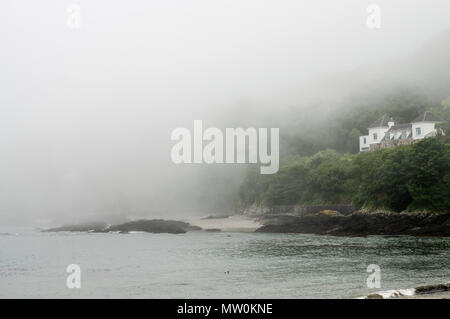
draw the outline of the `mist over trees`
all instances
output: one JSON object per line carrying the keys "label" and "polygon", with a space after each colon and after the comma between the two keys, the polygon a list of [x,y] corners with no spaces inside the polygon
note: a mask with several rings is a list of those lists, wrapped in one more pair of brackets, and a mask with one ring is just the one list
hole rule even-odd
{"label": "mist over trees", "polygon": [[[220,128],[280,128],[280,165],[287,166],[303,157],[330,149],[344,157],[357,153],[357,136],[365,131],[367,125],[381,114],[391,112],[398,122],[406,121],[426,109],[445,119],[450,97],[450,21],[443,13],[450,9],[449,1],[399,0],[402,4],[387,0],[379,0],[386,17],[380,30],[369,30],[366,24],[366,5],[354,0],[332,1],[183,1],[179,3],[137,0],[125,7],[105,0],[82,3],[82,27],[75,30],[66,26],[66,4],[48,0],[38,2],[2,1],[0,6],[5,13],[0,34],[2,42],[0,110],[0,222],[21,225],[50,225],[98,220],[115,223],[132,218],[182,218],[187,216],[231,213],[239,203],[239,190],[249,165],[175,165],[170,158],[170,133],[177,127],[190,127],[194,120],[202,120],[205,126]],[[348,197],[339,195],[326,200],[343,200]],[[335,194],[344,194],[338,187]]]}
{"label": "mist over trees", "polygon": [[[450,197],[448,136],[450,119],[450,62],[445,56],[450,56],[450,33],[446,32],[428,41],[420,51],[407,60],[388,69],[382,69],[387,79],[381,84],[373,82],[357,89],[330,104],[323,102],[312,103],[311,108],[292,108],[275,117],[280,127],[282,158],[280,172],[275,176],[260,176],[250,168],[241,185],[237,201],[242,208],[253,204],[262,205],[301,205],[352,203],[357,207],[383,208],[398,211],[409,209],[445,210],[450,208],[445,196]],[[359,136],[366,134],[368,126],[383,114],[388,114],[393,117],[396,123],[408,123],[425,111],[430,111],[444,121],[438,125],[448,134],[437,141],[425,141],[418,145],[370,154],[353,155],[359,153]],[[407,64],[415,71],[404,73],[396,73],[392,82],[391,72],[408,69]]]}
{"label": "mist over trees", "polygon": [[[324,123],[313,125],[304,131],[305,125],[299,125],[298,130],[292,129],[283,138],[285,148],[279,173],[275,176],[259,176],[253,168],[249,170],[240,188],[238,201],[241,209],[253,205],[297,205],[352,204],[358,208],[386,209],[396,211],[415,210],[441,211],[450,209],[450,151],[448,123],[450,122],[450,108],[448,104],[448,97],[426,95],[407,88],[394,88],[370,100],[362,98],[348,100]],[[444,121],[439,125],[447,135],[424,140],[413,145],[359,154],[359,136],[365,134],[369,125],[383,114],[389,114],[398,123],[408,123],[425,111],[430,111]]]}

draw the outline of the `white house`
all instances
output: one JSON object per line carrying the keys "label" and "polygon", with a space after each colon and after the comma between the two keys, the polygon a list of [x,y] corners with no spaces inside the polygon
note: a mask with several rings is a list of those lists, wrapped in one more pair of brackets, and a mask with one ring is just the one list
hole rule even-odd
{"label": "white house", "polygon": [[412,121],[412,137],[414,140],[421,139],[432,136],[436,135],[437,131],[434,125],[442,121],[429,112],[426,112],[421,115]]}
{"label": "white house", "polygon": [[360,151],[367,151],[382,148],[388,148],[402,145],[411,144],[413,141],[436,135],[437,130],[435,125],[441,121],[430,112],[425,112],[410,123],[406,124],[395,124],[392,118],[385,114],[368,127],[369,134],[364,136],[360,136]]}
{"label": "white house", "polygon": [[377,120],[368,127],[369,134],[364,136],[360,136],[360,151],[367,151],[371,149],[370,146],[376,144],[380,143],[385,134],[389,129],[391,127],[395,124],[392,118],[385,114]]}

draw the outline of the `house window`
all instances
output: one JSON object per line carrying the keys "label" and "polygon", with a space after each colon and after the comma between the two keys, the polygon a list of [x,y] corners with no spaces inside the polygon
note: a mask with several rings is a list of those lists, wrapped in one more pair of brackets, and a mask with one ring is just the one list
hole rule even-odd
{"label": "house window", "polygon": [[406,139],[406,131],[402,131],[402,139]]}
{"label": "house window", "polygon": [[419,136],[421,135],[421,128],[419,127],[417,128],[416,129],[416,135]]}
{"label": "house window", "polygon": [[373,133],[373,140],[375,140],[376,142],[377,138],[377,133]]}
{"label": "house window", "polygon": [[388,133],[386,133],[386,140],[389,140],[390,138],[390,134]]}
{"label": "house window", "polygon": [[366,141],[366,137],[364,137],[363,140],[363,144],[367,144]]}

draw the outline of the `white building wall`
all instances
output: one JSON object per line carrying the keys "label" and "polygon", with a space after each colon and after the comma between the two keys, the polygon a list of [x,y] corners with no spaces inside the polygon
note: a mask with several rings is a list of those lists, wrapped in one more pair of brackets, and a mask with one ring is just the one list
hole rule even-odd
{"label": "white building wall", "polygon": [[360,152],[365,151],[371,150],[370,149],[370,143],[369,145],[368,140],[369,136],[367,135],[365,136],[360,136],[359,141],[360,148]]}
{"label": "white building wall", "polygon": [[[384,138],[385,134],[389,129],[389,127],[380,127],[376,128],[369,128],[369,135],[361,136],[360,137],[359,143],[360,147],[360,151],[364,151],[369,149],[366,148],[370,148],[371,143],[372,144],[376,144],[380,143],[383,138]],[[374,138],[374,134],[376,134],[377,139]],[[364,138],[366,139],[366,143],[364,143]]]}
{"label": "white building wall", "polygon": [[[428,134],[435,131],[435,123],[431,122],[421,122],[417,123],[412,123],[412,136],[414,140],[421,139],[422,139]],[[417,128],[420,128],[420,135],[417,134]]]}
{"label": "white building wall", "polygon": [[[389,130],[389,127],[380,127],[376,128],[369,128],[369,144],[375,144],[380,143],[383,138],[384,137],[386,132]],[[374,134],[378,135],[377,136],[377,139],[374,138]]]}
{"label": "white building wall", "polygon": [[[364,136],[360,136],[359,141],[360,151],[365,151],[370,149],[370,145],[376,144],[380,143],[389,129],[395,122],[389,122],[389,127],[385,127],[369,128],[369,134]],[[412,130],[406,130],[408,136],[411,131],[413,140],[422,139],[428,134],[432,132],[436,132],[435,122],[419,122],[415,123],[412,123]],[[392,132],[397,140],[402,134],[402,130]],[[420,134],[418,134],[417,129],[420,128]],[[376,135],[376,140],[375,137],[375,133]]]}

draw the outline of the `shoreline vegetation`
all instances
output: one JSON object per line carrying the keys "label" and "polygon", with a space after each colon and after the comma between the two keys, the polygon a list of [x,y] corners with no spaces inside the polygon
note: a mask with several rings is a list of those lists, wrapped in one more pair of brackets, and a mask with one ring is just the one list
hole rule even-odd
{"label": "shoreline vegetation", "polygon": [[353,205],[357,210],[364,209],[375,211],[380,210],[398,212],[413,211],[443,212],[450,211],[450,143],[446,142],[447,137],[436,137],[425,139],[410,145],[356,154],[341,154],[334,150],[325,150],[310,156],[297,157],[284,163],[276,175],[261,175],[254,169],[249,170],[240,188],[237,206],[239,211],[244,211],[253,206],[259,207],[329,205]]}
{"label": "shoreline vegetation", "polygon": [[[281,135],[284,148],[278,173],[273,175],[260,175],[255,167],[250,167],[244,177],[236,196],[235,209],[239,213],[262,220],[265,225],[258,231],[296,232],[355,236],[369,234],[397,234],[447,236],[449,231],[440,226],[448,226],[450,205],[450,98],[428,96],[410,89],[393,89],[380,95],[378,99],[366,100],[362,97],[351,100],[336,114],[331,114],[326,120],[327,125],[313,125],[306,131],[301,124],[292,126],[285,129],[287,135]],[[423,112],[431,112],[442,120],[438,125],[440,134],[417,141],[412,144],[359,153],[359,138],[370,124],[383,114],[389,114],[400,123],[408,123]],[[319,211],[336,210],[335,217],[324,214],[312,216]]]}
{"label": "shoreline vegetation", "polygon": [[288,233],[307,233],[323,235],[353,236],[384,235],[440,236],[445,237],[450,236],[450,145],[446,136],[440,136],[422,140],[413,144],[358,154],[341,154],[332,150],[323,151],[309,157],[296,158],[281,166],[278,176],[264,176],[256,174],[253,169],[249,171],[240,189],[237,209],[240,213],[257,218],[265,224],[257,232]]}
{"label": "shoreline vegetation", "polygon": [[[374,105],[360,102],[349,106],[329,120],[330,125],[325,129],[308,132],[289,130],[291,135],[284,140],[288,152],[283,154],[278,173],[273,175],[260,175],[255,167],[250,167],[240,186],[235,203],[235,210],[245,216],[255,218],[264,224],[257,232],[288,233],[307,233],[323,235],[352,236],[381,235],[450,236],[450,98],[439,101],[406,90],[386,97]],[[426,111],[431,112],[443,120],[439,123],[440,133],[435,136],[416,141],[412,144],[366,152],[359,152],[358,138],[372,122],[382,114],[390,114],[401,123],[411,122],[416,116]]]}

